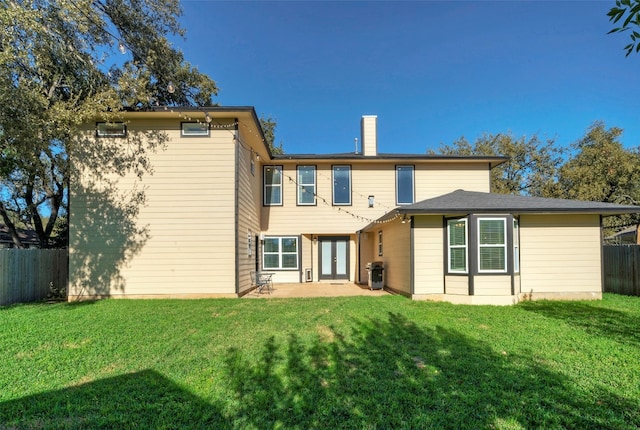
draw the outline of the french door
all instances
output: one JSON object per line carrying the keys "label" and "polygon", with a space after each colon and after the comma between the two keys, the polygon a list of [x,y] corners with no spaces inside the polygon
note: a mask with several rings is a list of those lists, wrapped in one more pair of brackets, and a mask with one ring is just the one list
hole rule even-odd
{"label": "french door", "polygon": [[319,237],[319,254],[320,268],[319,279],[334,280],[349,279],[349,236],[343,237]]}

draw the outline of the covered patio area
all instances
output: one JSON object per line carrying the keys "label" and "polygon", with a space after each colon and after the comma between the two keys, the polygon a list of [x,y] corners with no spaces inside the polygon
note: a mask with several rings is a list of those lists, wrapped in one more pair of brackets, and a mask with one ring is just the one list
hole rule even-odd
{"label": "covered patio area", "polygon": [[365,296],[382,296],[392,294],[385,290],[372,290],[366,285],[362,285],[353,283],[327,282],[309,282],[307,283],[290,283],[274,284],[272,290],[268,293],[266,287],[261,294],[255,289],[242,297],[247,298],[292,298],[315,297]]}

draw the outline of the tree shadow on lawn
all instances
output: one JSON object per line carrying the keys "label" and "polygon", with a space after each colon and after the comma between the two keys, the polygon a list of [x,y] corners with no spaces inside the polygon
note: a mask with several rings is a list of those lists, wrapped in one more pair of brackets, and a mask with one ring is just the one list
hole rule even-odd
{"label": "tree shadow on lawn", "polygon": [[235,428],[505,428],[586,428],[619,429],[640,426],[640,402],[631,402],[608,391],[604,385],[595,392],[575,386],[573,381],[538,364],[530,357],[494,351],[490,345],[445,328],[423,329],[399,314],[390,314],[387,320],[374,319],[359,322],[349,337],[327,328],[321,329],[317,340],[310,345],[292,333],[282,345],[273,337],[267,341],[260,357],[250,357],[239,350],[228,350],[226,365],[238,407],[231,418]]}
{"label": "tree shadow on lawn", "polygon": [[152,370],[142,371],[99,380],[55,391],[51,391],[0,403],[0,429],[13,429],[52,428],[59,429],[123,428],[220,428],[225,422],[219,413],[209,404],[178,386],[160,374]]}
{"label": "tree shadow on lawn", "polygon": [[523,309],[543,315],[550,318],[561,320],[569,325],[581,328],[588,333],[604,337],[628,344],[640,345],[640,318],[628,313],[603,307],[601,301],[592,303],[559,301],[541,300],[537,301],[523,302],[518,305]]}
{"label": "tree shadow on lawn", "polygon": [[[441,327],[423,329],[400,314],[390,313],[387,318],[374,318],[356,322],[348,336],[335,329],[319,326],[317,337],[309,341],[291,333],[284,338],[274,336],[266,340],[259,356],[233,348],[224,355],[224,376],[210,375],[217,391],[228,389],[228,396],[206,401],[152,370],[122,375],[0,403],[0,428],[200,428],[233,429],[294,428],[298,429],[337,428],[578,428],[623,429],[640,427],[640,400],[628,400],[609,391],[605,381],[591,389],[544,367],[532,357],[493,350],[490,344]],[[206,377],[207,367],[190,371]]]}

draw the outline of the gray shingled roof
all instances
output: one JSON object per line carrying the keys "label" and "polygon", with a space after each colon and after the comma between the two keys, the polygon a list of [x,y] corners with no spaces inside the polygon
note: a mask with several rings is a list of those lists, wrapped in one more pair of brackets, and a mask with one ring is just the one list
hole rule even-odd
{"label": "gray shingled roof", "polygon": [[509,157],[497,156],[455,156],[441,155],[419,154],[395,153],[379,153],[375,156],[366,156],[361,153],[353,153],[309,154],[273,154],[273,161],[286,160],[296,160],[300,161],[309,160],[410,160],[433,161],[439,162],[444,161],[448,162],[455,161],[465,162],[470,161],[484,162],[489,163],[491,168],[495,167],[507,161]]}
{"label": "gray shingled roof", "polygon": [[461,190],[456,191],[410,205],[398,207],[397,212],[403,214],[443,214],[476,213],[563,213],[568,214],[581,213],[609,215],[631,213],[640,213],[640,206],[597,202],[510,195],[494,193],[473,192]]}

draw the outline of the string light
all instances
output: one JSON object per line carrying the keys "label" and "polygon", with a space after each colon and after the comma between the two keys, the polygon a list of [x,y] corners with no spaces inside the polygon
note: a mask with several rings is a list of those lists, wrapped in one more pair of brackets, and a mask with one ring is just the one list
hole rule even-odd
{"label": "string light", "polygon": [[[372,195],[368,194],[363,194],[356,190],[352,189],[353,193],[354,193],[360,197],[361,197],[369,202],[369,197]],[[387,210],[388,211],[393,209],[394,208],[379,202],[378,201],[377,205]],[[331,178],[327,175],[321,172],[318,172],[318,175],[327,179],[331,182]]]}
{"label": "string light", "polygon": [[[249,133],[259,137],[261,142],[267,146],[267,142],[258,133],[244,123],[237,121],[230,123],[217,123],[213,121],[208,112],[204,112],[205,116],[204,121],[208,124],[210,128],[220,130],[226,130],[234,133],[234,138],[241,148],[248,152],[250,156],[260,160],[259,154],[253,150],[251,146],[245,143],[236,132],[237,127],[242,127]],[[379,219],[373,219],[365,216],[359,215],[343,207],[334,205],[327,199],[313,191],[313,197],[326,206],[332,208],[338,212],[346,214],[359,221],[374,224],[386,224],[399,219],[404,216],[397,212],[392,216],[385,215]],[[307,192],[304,185],[299,184],[296,179],[283,171],[282,176],[287,179],[305,192]],[[354,193],[368,201],[369,195],[366,195],[352,189]],[[181,112],[177,112],[180,118],[191,120],[191,117]],[[331,181],[331,178],[321,172],[317,172],[319,176]],[[393,209],[388,206],[379,203],[377,204],[388,210]],[[408,221],[405,214],[403,223]],[[196,122],[201,123],[200,119],[196,119]],[[163,110],[169,110],[166,105]],[[175,112],[171,108],[170,112]]]}
{"label": "string light", "polygon": [[[315,192],[313,194],[316,199],[326,206],[332,208],[338,212],[346,214],[359,221],[374,224],[385,224],[396,221],[403,216],[397,212],[392,216],[387,218],[373,219],[365,216],[359,215],[341,206],[334,206],[331,201]],[[225,129],[229,131],[235,131],[236,126],[243,127],[249,133],[259,137],[261,136],[251,128],[241,122],[237,121],[229,124],[211,124],[211,128],[221,129]],[[254,151],[252,147],[244,142],[238,135],[234,133],[234,138],[241,148],[248,152],[252,157],[254,156],[259,160],[259,155]],[[288,174],[282,171],[282,176],[298,187],[302,187],[303,191],[305,191],[304,185],[299,184],[295,178]],[[353,190],[351,191],[368,201],[368,196]],[[328,176],[318,172],[320,176],[330,180],[332,179]],[[261,138],[261,143],[267,144],[265,140]],[[381,205],[383,208],[392,209],[385,205]],[[230,130],[229,127],[234,127],[234,130]]]}

